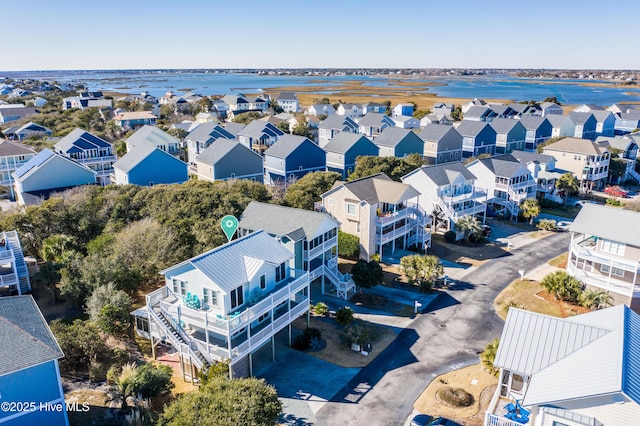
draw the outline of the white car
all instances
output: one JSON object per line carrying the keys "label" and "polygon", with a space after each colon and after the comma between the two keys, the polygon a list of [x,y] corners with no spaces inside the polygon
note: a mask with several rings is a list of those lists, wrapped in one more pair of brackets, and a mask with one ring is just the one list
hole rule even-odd
{"label": "white car", "polygon": [[585,205],[586,204],[598,204],[597,202],[589,200],[577,200],[574,205],[577,206],[581,207]]}

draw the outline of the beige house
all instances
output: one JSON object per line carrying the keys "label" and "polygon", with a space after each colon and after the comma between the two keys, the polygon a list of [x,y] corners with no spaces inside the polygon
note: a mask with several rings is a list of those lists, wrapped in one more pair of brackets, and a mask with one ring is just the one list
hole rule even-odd
{"label": "beige house", "polygon": [[580,191],[584,192],[595,189],[602,189],[606,182],[609,170],[610,154],[606,147],[597,144],[591,140],[574,138],[564,138],[543,148],[543,153],[551,156],[556,159],[555,168],[572,172],[580,182]]}
{"label": "beige house", "polygon": [[623,303],[640,313],[640,278],[637,274],[640,270],[640,213],[596,204],[585,204],[570,227],[571,240],[567,272],[579,279],[587,286],[599,290],[606,290],[613,298],[615,304]]}
{"label": "beige house", "polygon": [[431,245],[431,218],[419,204],[419,192],[410,185],[396,182],[382,173],[375,175],[349,182],[336,182],[333,188],[322,195],[322,209],[341,223],[340,229],[344,232],[358,236],[360,240],[360,257],[369,260],[374,253],[386,256],[394,254],[396,249],[414,246],[425,249]]}

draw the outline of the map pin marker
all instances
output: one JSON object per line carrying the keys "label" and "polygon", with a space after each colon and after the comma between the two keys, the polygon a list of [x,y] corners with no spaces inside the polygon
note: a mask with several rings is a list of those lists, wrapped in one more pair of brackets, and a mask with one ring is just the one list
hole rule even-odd
{"label": "map pin marker", "polygon": [[231,215],[223,216],[221,223],[221,227],[230,242],[238,227],[238,222],[237,218]]}

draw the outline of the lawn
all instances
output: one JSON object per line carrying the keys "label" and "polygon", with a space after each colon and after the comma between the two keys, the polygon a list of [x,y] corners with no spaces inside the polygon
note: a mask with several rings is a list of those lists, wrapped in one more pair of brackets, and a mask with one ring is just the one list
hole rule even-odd
{"label": "lawn", "polygon": [[505,321],[509,306],[513,306],[543,314],[562,318],[575,315],[582,313],[589,312],[589,309],[568,302],[557,300],[543,290],[538,281],[516,279],[498,295],[494,302],[494,308],[496,313]]}
{"label": "lawn", "polygon": [[566,267],[566,264],[568,260],[568,252],[560,255],[548,261],[547,263],[552,266],[562,268]]}
{"label": "lawn", "polygon": [[[483,424],[485,412],[495,391],[497,384],[497,379],[482,369],[480,363],[444,374],[435,378],[415,402],[413,407],[423,414],[445,417],[464,425],[479,426]],[[442,402],[436,392],[446,386],[463,389],[473,395],[474,402],[471,406],[462,408],[454,408]]]}
{"label": "lawn", "polygon": [[545,214],[557,216],[566,218],[570,219],[574,219],[579,211],[581,207],[570,205],[568,205],[563,208],[557,207],[559,208],[541,208],[540,211],[541,214]]}

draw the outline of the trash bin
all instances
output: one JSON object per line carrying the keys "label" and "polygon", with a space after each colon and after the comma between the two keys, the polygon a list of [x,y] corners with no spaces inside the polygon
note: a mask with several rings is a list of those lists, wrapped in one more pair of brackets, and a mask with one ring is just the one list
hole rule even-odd
{"label": "trash bin", "polygon": [[365,351],[369,353],[372,351],[372,345],[369,343],[367,343],[364,348]]}

